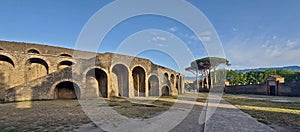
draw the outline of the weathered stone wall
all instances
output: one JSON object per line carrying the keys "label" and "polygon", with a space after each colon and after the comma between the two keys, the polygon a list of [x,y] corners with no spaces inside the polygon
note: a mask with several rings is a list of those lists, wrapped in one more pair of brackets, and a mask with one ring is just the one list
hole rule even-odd
{"label": "weathered stone wall", "polygon": [[266,88],[265,84],[255,84],[251,85],[242,85],[230,86],[226,86],[224,90],[225,93],[238,94],[258,94],[265,95],[266,93]]}
{"label": "weathered stone wall", "polygon": [[[71,95],[71,92],[63,94],[56,91],[66,91],[70,88],[60,88],[63,90],[57,90],[58,85],[65,82],[73,82],[79,89],[74,88],[79,98],[89,98],[87,97],[106,95],[102,97],[120,96],[120,90],[128,92],[126,97],[133,97],[136,87],[140,87],[140,88],[145,96],[149,96],[149,91],[156,91],[156,96],[162,95],[162,87],[168,86],[170,94],[175,95],[184,92],[183,85],[183,75],[167,68],[153,64],[150,60],[146,59],[129,56],[110,53],[99,54],[81,51],[77,51],[73,54],[75,51],[69,49],[50,46],[0,41],[0,69],[0,75],[1,79],[0,84],[0,99],[5,97],[6,101],[38,99],[56,99],[59,95],[64,96]],[[113,70],[116,65],[121,65],[126,72],[124,75],[117,75],[120,73],[114,73]],[[135,68],[140,68],[142,72],[139,74],[145,78],[136,80],[133,73]],[[151,76],[157,77],[158,81],[158,86],[154,83],[148,81]],[[140,85],[134,85],[134,81],[142,84]],[[170,76],[166,79],[164,74],[168,74]],[[76,55],[76,60],[74,57]],[[86,84],[91,83],[91,85]]]}
{"label": "weathered stone wall", "polygon": [[[238,94],[255,94],[266,95],[267,93],[266,89],[266,85],[264,84],[254,84],[252,85],[244,85],[230,86],[226,86],[224,90],[225,93]],[[300,96],[300,82],[292,82],[290,83],[285,83],[279,84],[278,95],[281,96]]]}

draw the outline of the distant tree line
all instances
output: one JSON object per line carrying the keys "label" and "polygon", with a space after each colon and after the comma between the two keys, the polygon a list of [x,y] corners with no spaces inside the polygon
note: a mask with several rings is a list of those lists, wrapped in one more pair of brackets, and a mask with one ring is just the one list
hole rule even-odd
{"label": "distant tree line", "polygon": [[285,82],[296,82],[300,81],[300,72],[296,72],[288,70],[280,69],[281,70],[268,69],[264,71],[251,71],[243,73],[244,72],[237,72],[232,70],[228,70],[227,72],[227,76],[226,78],[228,82],[229,80],[230,85],[249,84],[258,84],[265,83],[266,78],[272,75],[277,75],[281,76],[285,78]]}

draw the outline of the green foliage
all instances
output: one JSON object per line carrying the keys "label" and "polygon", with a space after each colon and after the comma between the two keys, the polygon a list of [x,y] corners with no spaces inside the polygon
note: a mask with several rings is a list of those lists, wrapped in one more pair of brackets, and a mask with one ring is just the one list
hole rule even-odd
{"label": "green foliage", "polygon": [[244,73],[231,70],[227,71],[227,75],[226,79],[228,80],[231,85],[246,84],[258,84],[265,83],[266,78],[272,75],[277,75],[281,76],[285,78],[285,82],[287,82],[300,81],[300,73],[288,70],[280,69],[281,70],[268,69],[264,71],[252,71]]}

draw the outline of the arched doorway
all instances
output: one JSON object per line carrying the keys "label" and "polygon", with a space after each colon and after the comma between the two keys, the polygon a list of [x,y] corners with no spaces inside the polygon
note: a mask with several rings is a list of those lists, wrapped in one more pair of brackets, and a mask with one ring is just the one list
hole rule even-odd
{"label": "arched doorway", "polygon": [[107,98],[108,96],[107,74],[102,70],[98,68],[94,68],[94,69],[89,70],[86,75],[86,90],[88,94],[88,96],[92,96],[96,93],[99,97]]}
{"label": "arched doorway", "polygon": [[29,58],[31,59],[27,60],[26,64],[27,68],[27,72],[25,73],[27,73],[26,80],[29,81],[42,77],[48,74],[48,70],[49,68],[47,63],[43,59],[37,58]]}
{"label": "arched doorway", "polygon": [[162,96],[170,96],[170,91],[168,86],[163,86],[162,90],[161,94],[162,92]]}
{"label": "arched doorway", "polygon": [[165,82],[168,82],[169,81],[169,77],[168,73],[164,73],[164,78]]}
{"label": "arched doorway", "polygon": [[178,92],[178,95],[180,93],[179,90],[179,85],[180,87],[179,81],[180,83],[179,76],[178,74],[176,77],[176,85],[175,86]]}
{"label": "arched doorway", "polygon": [[134,68],[132,72],[133,81],[134,85],[134,96],[145,96],[145,72],[143,68],[139,66],[138,66]]}
{"label": "arched doorway", "polygon": [[157,76],[155,75],[151,75],[148,81],[148,85],[149,83],[148,88],[149,96],[159,96],[159,80]]}
{"label": "arched doorway", "polygon": [[63,82],[62,82],[57,85],[56,84],[55,91],[55,99],[79,99],[80,97],[80,89],[78,85],[70,81],[65,81]]}
{"label": "arched doorway", "polygon": [[128,86],[129,88],[128,81],[128,71],[126,67],[127,66],[125,66],[121,64],[118,64],[113,67],[112,71],[115,75],[117,77],[116,82],[117,80],[117,84],[115,85],[118,89],[118,95],[121,96],[125,97],[129,97],[129,90]]}
{"label": "arched doorway", "polygon": [[12,77],[11,72],[12,72],[14,67],[14,63],[9,57],[2,55],[0,55],[0,79],[1,77],[0,82],[0,99],[3,99],[4,97],[4,93],[7,88],[13,83],[12,80],[11,75]]}
{"label": "arched doorway", "polygon": [[72,66],[74,63],[70,61],[63,61],[59,63],[57,67],[58,70],[64,69],[64,68]]}
{"label": "arched doorway", "polygon": [[172,88],[175,84],[173,83],[175,82],[175,78],[174,74],[171,74],[170,79]]}

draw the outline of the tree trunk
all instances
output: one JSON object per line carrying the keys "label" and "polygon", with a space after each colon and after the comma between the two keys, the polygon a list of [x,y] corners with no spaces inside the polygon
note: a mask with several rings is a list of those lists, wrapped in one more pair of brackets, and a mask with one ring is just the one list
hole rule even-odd
{"label": "tree trunk", "polygon": [[216,74],[217,76],[216,71],[216,66],[214,66],[214,83],[217,84],[217,77]]}
{"label": "tree trunk", "polygon": [[202,78],[201,76],[202,82],[202,88],[204,88],[204,82],[205,84],[204,79],[204,73],[205,75],[204,70],[202,70],[201,72],[202,74]]}
{"label": "tree trunk", "polygon": [[197,68],[196,73],[196,80],[197,86],[196,84],[197,87],[196,89],[198,93],[199,91],[199,84],[198,73],[199,73]]}
{"label": "tree trunk", "polygon": [[210,88],[213,88],[213,81],[214,81],[211,73],[211,69],[209,69],[210,82]]}
{"label": "tree trunk", "polygon": [[206,75],[206,87],[209,88],[208,75],[207,71],[205,71]]}

